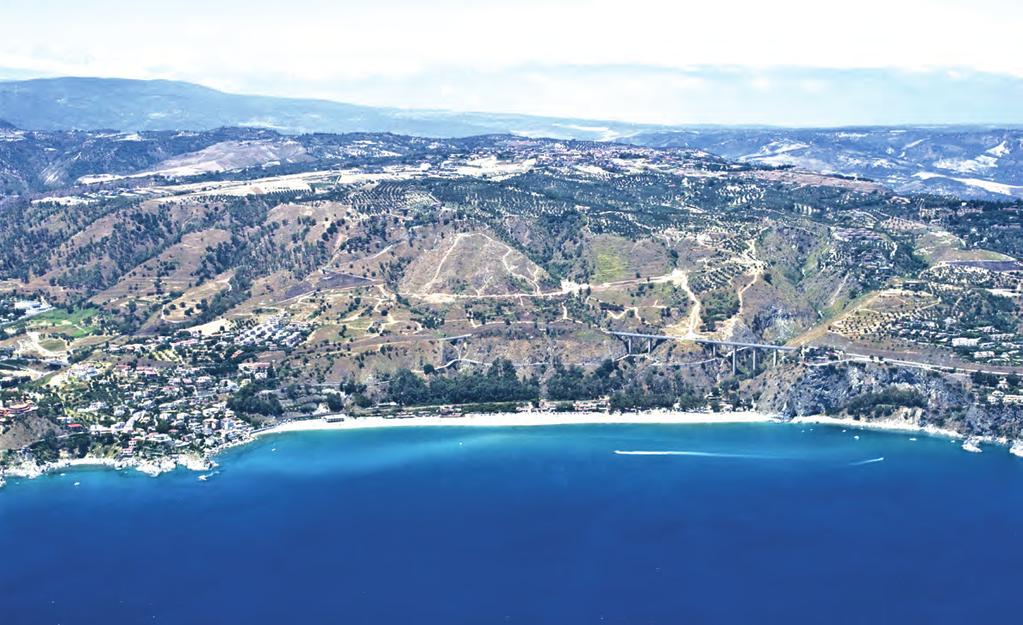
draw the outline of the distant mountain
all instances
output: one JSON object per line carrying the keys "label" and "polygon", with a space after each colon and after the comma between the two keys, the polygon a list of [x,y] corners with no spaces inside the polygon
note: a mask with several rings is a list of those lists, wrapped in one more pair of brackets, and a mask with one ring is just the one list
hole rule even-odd
{"label": "distant mountain", "polygon": [[[201,149],[221,141],[268,139],[258,133],[272,130],[285,135],[361,132],[385,132],[422,137],[451,138],[508,133],[531,137],[621,141],[649,147],[689,147],[737,160],[873,179],[903,193],[926,192],[966,198],[1003,200],[1023,197],[1023,129],[1002,129],[980,126],[874,127],[811,129],[703,126],[687,128],[520,115],[378,108],[327,101],[230,94],[186,82],[88,78],[53,78],[0,83],[0,131],[8,133],[7,145],[0,145],[6,190],[59,186],[83,175],[98,173],[130,173],[148,168],[174,155]],[[62,160],[39,152],[51,149],[67,156],[57,170],[47,170],[44,179],[14,181],[19,162]],[[237,131],[186,138],[173,135],[180,131],[207,132],[227,127],[249,129],[256,134]],[[145,141],[131,145],[124,137],[112,132],[169,132],[169,136],[144,136]],[[16,147],[9,140],[29,136],[14,127],[58,134],[31,136],[32,142]],[[77,158],[71,147],[85,141],[89,158]],[[71,130],[93,131],[90,136],[59,133]],[[109,154],[109,161],[95,161],[96,154]],[[104,149],[96,149],[96,142],[110,144]],[[275,150],[266,161],[277,161]]]}
{"label": "distant mountain", "polygon": [[288,135],[262,128],[222,128],[206,131],[32,131],[0,128],[0,205],[21,195],[49,191],[77,185],[113,182],[130,185],[133,180],[145,185],[144,179],[212,179],[228,172],[238,175],[257,176],[302,171],[312,166],[374,167],[394,160],[397,155],[412,157],[441,150],[469,152],[480,144],[489,144],[497,139],[494,135],[447,139],[436,139],[393,134],[350,133],[346,134],[312,133],[300,135]]}
{"label": "distant mountain", "polygon": [[37,130],[206,130],[229,126],[265,128],[293,134],[315,132],[381,132],[434,137],[460,137],[513,131],[521,135],[589,139],[606,139],[660,127],[612,122],[599,122],[514,115],[397,109],[354,105],[330,101],[230,94],[187,82],[96,78],[54,78],[0,82],[0,116],[21,128]]}
{"label": "distant mountain", "polygon": [[1023,129],[1001,129],[978,127],[927,127],[883,128],[869,127],[834,129],[692,129],[638,134],[628,139],[632,143],[652,147],[688,147],[707,151],[730,159],[779,166],[788,166],[825,173],[835,173],[872,179],[903,193],[917,192],[934,193],[967,198],[1004,200],[1023,197]]}

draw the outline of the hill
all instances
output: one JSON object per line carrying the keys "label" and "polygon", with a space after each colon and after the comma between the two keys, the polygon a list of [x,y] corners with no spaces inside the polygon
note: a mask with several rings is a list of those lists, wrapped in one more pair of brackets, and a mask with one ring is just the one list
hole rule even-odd
{"label": "hill", "polygon": [[829,413],[871,418],[888,416],[980,434],[1017,437],[1023,425],[1023,328],[1018,306],[1023,279],[1022,205],[895,193],[879,183],[715,157],[701,150],[501,136],[444,139],[372,134],[283,136],[268,130],[228,129],[206,132],[17,132],[5,149],[34,157],[3,165],[20,176],[23,191],[6,192],[0,211],[0,398],[14,406],[35,405],[37,421],[17,432],[64,432],[86,425],[121,445],[127,423],[142,424],[152,444],[205,444],[265,423],[329,410],[381,414],[452,403],[446,410],[511,409],[533,402],[621,409],[755,407],[788,415]]}

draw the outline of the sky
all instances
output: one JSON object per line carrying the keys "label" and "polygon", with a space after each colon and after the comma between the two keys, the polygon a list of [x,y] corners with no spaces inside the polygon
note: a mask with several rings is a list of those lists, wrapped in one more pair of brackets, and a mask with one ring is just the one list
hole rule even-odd
{"label": "sky", "polygon": [[[322,98],[369,105],[519,113],[656,123],[776,123],[790,125],[934,122],[934,112],[948,121],[1023,122],[1023,112],[999,100],[1017,94],[1023,81],[1023,56],[1018,49],[1019,32],[1023,32],[1023,3],[1018,0],[739,0],[725,1],[489,0],[249,1],[0,0],[4,36],[0,38],[0,75],[15,78],[64,75],[179,79],[240,93]],[[962,90],[991,101],[973,103]]]}

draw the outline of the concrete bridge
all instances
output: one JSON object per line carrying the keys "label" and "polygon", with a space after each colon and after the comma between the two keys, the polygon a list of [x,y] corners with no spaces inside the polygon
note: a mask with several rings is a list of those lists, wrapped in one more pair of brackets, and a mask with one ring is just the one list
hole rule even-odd
{"label": "concrete bridge", "polygon": [[646,353],[650,353],[657,344],[666,341],[687,342],[711,347],[713,356],[717,357],[719,347],[725,349],[724,357],[731,356],[733,374],[737,372],[738,353],[742,351],[750,351],[752,355],[753,370],[757,368],[757,350],[771,351],[773,364],[777,364],[779,352],[784,360],[787,353],[799,353],[802,358],[803,348],[780,345],[733,341],[727,341],[695,337],[682,337],[678,336],[616,331],[605,331],[605,333],[625,341],[629,355],[633,353],[633,340],[645,341]]}

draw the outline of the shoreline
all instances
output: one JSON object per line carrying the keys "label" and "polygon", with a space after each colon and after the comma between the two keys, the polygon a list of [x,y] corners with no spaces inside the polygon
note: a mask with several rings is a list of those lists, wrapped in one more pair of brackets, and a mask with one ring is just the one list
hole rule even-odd
{"label": "shoreline", "polygon": [[1023,458],[1023,440],[1013,440],[1002,437],[967,435],[957,431],[928,424],[922,425],[902,420],[891,418],[871,421],[857,420],[850,418],[831,417],[822,415],[792,417],[788,422],[796,424],[808,424],[907,434],[920,434],[949,439],[955,442],[963,441],[962,448],[968,452],[981,453],[980,443],[1006,447],[1011,455]]}
{"label": "shoreline", "polygon": [[120,459],[92,457],[60,460],[45,464],[27,463],[9,468],[0,474],[0,488],[10,478],[33,479],[73,467],[112,469],[118,471],[133,469],[153,478],[181,467],[201,474],[220,466],[213,458],[231,449],[245,446],[263,436],[299,432],[372,429],[399,427],[532,427],[564,425],[637,424],[676,424],[681,425],[783,422],[777,415],[757,412],[718,412],[714,413],[653,410],[652,411],[618,413],[584,412],[471,413],[459,416],[375,417],[343,417],[335,422],[324,417],[294,420],[255,431],[248,435],[208,450],[201,455],[193,453],[172,455],[156,459]]}
{"label": "shoreline", "polygon": [[[954,430],[889,418],[875,421],[867,421],[821,415],[799,416],[787,419],[775,414],[756,412],[720,412],[714,413],[655,410],[651,411],[618,413],[582,412],[469,413],[461,416],[429,416],[398,418],[376,417],[345,418],[339,421],[329,421],[324,418],[294,420],[256,432],[252,435],[253,440],[262,436],[298,432],[352,430],[397,427],[530,427],[568,425],[625,425],[629,424],[674,425],[777,423],[810,424],[907,434],[921,434],[963,442],[962,449],[974,453],[981,453],[980,443],[1008,448],[1010,454],[1023,458],[1023,441],[987,436],[968,436]],[[228,447],[234,447],[244,443],[238,442]]]}
{"label": "shoreline", "polygon": [[626,425],[630,424],[663,425],[736,424],[784,422],[781,418],[772,414],[756,412],[720,412],[714,413],[663,411],[617,413],[591,412],[526,412],[504,413],[470,413],[460,416],[443,416],[437,415],[410,417],[346,417],[341,420],[330,421],[325,418],[294,420],[255,432],[253,438],[292,432],[373,429],[401,427],[534,427],[568,425]]}
{"label": "shoreline", "polygon": [[197,472],[205,471],[217,466],[210,458],[193,453],[167,456],[156,459],[119,459],[104,457],[88,457],[69,459],[63,459],[43,464],[32,462],[14,466],[0,473],[0,488],[10,478],[35,479],[44,475],[54,473],[68,469],[83,468],[111,469],[117,471],[131,469],[151,477],[155,477],[180,467]]}
{"label": "shoreline", "polygon": [[335,416],[293,420],[255,431],[246,436],[211,449],[202,454],[190,453],[171,455],[155,459],[130,458],[126,459],[91,457],[58,460],[47,464],[25,463],[0,472],[0,488],[11,478],[33,479],[70,468],[99,468],[119,471],[132,469],[153,478],[181,467],[200,474],[220,466],[213,458],[231,449],[245,446],[261,437],[299,432],[336,431],[413,427],[533,427],[579,425],[695,425],[781,423],[828,426],[908,434],[922,434],[964,442],[963,449],[979,453],[981,443],[1007,447],[1010,454],[1023,458],[1023,441],[992,437],[968,436],[954,430],[893,419],[866,421],[820,415],[795,417],[786,419],[776,414],[752,411],[718,412],[687,412],[667,410],[613,413],[597,412],[547,412],[471,413],[455,416],[432,415],[409,417],[361,417]]}
{"label": "shoreline", "polygon": [[831,417],[822,415],[795,416],[789,422],[796,424],[824,425],[869,430],[908,433],[920,433],[938,437],[953,439],[966,439],[970,437],[956,431],[931,425],[921,425],[896,419],[885,419],[869,421],[857,420],[847,417]]}

